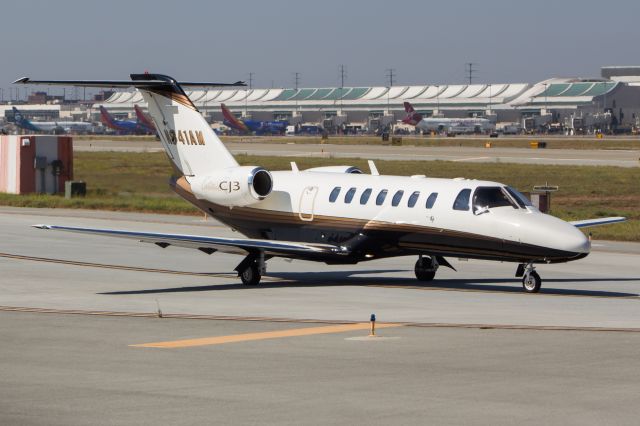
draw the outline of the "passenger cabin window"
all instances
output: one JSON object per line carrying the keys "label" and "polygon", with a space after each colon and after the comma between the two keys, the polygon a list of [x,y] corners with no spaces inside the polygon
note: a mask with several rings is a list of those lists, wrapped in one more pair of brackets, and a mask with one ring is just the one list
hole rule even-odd
{"label": "passenger cabin window", "polygon": [[474,212],[481,209],[489,208],[506,207],[510,206],[516,209],[518,208],[517,204],[513,201],[501,187],[477,187],[473,196],[473,206]]}
{"label": "passenger cabin window", "polygon": [[336,200],[341,190],[341,187],[335,187],[330,194],[329,201],[333,204]]}
{"label": "passenger cabin window", "polygon": [[471,189],[462,189],[454,201],[453,208],[454,210],[465,211],[469,211],[469,204],[471,192]]}
{"label": "passenger cabin window", "polygon": [[427,209],[431,209],[434,205],[438,195],[438,193],[431,193],[427,199],[426,203],[426,207]]}
{"label": "passenger cabin window", "polygon": [[371,188],[367,188],[361,195],[360,199],[360,203],[361,205],[365,205],[368,201],[372,192],[372,190]]}
{"label": "passenger cabin window", "polygon": [[344,202],[347,203],[351,203],[356,191],[356,188],[350,188],[346,193],[345,195]]}
{"label": "passenger cabin window", "polygon": [[521,208],[523,208],[533,206],[530,200],[524,195],[518,191],[513,188],[509,187],[505,187],[504,189],[512,196]]}
{"label": "passenger cabin window", "polygon": [[408,200],[408,206],[409,208],[413,208],[417,202],[417,201],[419,197],[420,193],[419,191],[416,191],[412,193]]}
{"label": "passenger cabin window", "polygon": [[394,195],[392,199],[392,206],[397,207],[399,204],[403,196],[404,192],[403,190],[398,190]]}
{"label": "passenger cabin window", "polygon": [[376,198],[376,205],[380,206],[381,205],[383,204],[388,192],[389,191],[385,189],[380,191]]}

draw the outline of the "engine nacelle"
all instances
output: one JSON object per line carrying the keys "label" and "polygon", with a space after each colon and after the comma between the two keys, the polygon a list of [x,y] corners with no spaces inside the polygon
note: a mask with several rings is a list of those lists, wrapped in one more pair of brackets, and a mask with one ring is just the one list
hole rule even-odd
{"label": "engine nacelle", "polygon": [[200,176],[190,179],[191,188],[195,196],[199,199],[204,199],[214,203],[230,207],[238,207],[250,205],[264,199],[271,193],[273,186],[273,179],[271,174],[265,169],[261,167],[251,166],[239,166],[213,172],[204,176]]}
{"label": "engine nacelle", "polygon": [[343,173],[362,174],[363,172],[358,168],[354,166],[325,166],[323,167],[316,167],[304,170],[307,171],[316,172],[339,173]]}

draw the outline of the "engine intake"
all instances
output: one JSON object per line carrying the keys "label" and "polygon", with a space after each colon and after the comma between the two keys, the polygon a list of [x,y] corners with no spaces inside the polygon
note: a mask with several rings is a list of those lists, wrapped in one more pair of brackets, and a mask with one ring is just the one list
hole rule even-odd
{"label": "engine intake", "polygon": [[213,172],[204,176],[199,176],[191,179],[191,187],[194,194],[198,199],[203,199],[218,204],[230,207],[239,206],[246,206],[262,200],[271,193],[273,186],[273,179],[271,173],[262,167],[250,166],[240,166]]}

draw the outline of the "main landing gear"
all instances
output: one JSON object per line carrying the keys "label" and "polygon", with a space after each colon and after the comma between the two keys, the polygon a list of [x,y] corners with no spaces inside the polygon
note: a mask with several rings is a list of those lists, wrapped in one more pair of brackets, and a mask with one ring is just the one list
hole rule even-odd
{"label": "main landing gear", "polygon": [[420,255],[415,265],[414,269],[416,277],[419,281],[428,282],[432,281],[434,278],[437,270],[439,266],[438,262],[435,257],[424,257]]}
{"label": "main landing gear", "polygon": [[520,264],[516,272],[516,277],[522,277],[522,281],[523,289],[528,293],[536,293],[540,291],[542,281],[538,273],[536,272],[532,262],[525,264]]}
{"label": "main landing gear", "polygon": [[235,268],[243,284],[253,286],[258,285],[261,279],[262,275],[266,273],[266,266],[265,257],[263,251],[258,253],[251,253]]}

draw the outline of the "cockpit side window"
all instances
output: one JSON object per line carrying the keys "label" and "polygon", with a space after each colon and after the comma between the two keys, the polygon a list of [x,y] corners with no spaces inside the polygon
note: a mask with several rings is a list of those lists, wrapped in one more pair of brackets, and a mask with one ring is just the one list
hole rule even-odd
{"label": "cockpit side window", "polygon": [[518,191],[513,188],[509,187],[505,187],[504,189],[512,196],[521,208],[523,208],[533,206],[530,200],[524,195]]}
{"label": "cockpit side window", "polygon": [[486,208],[508,207],[509,206],[517,209],[518,207],[501,187],[477,187],[473,196],[473,206],[474,210]]}
{"label": "cockpit side window", "polygon": [[469,211],[469,204],[471,192],[471,189],[462,189],[454,201],[453,208],[454,210],[465,211]]}

